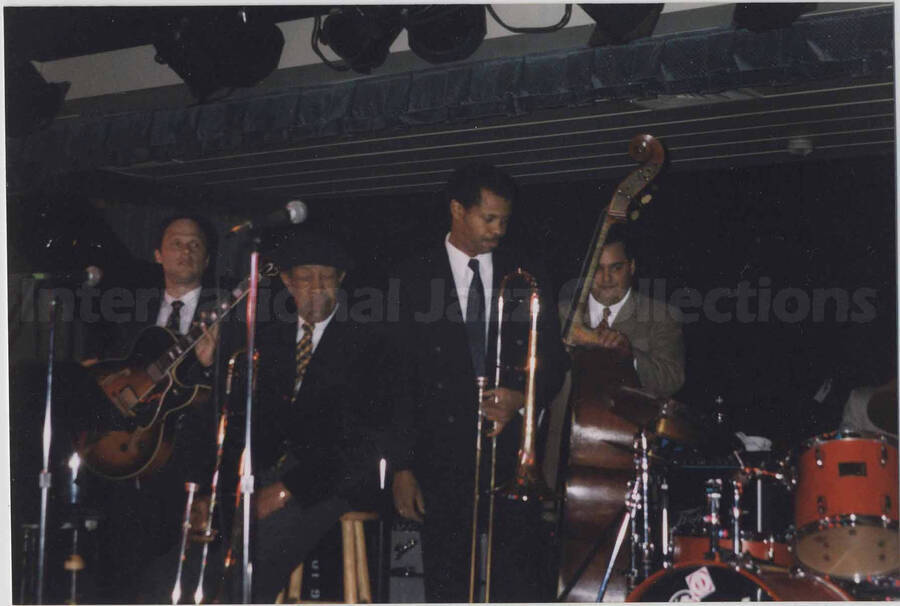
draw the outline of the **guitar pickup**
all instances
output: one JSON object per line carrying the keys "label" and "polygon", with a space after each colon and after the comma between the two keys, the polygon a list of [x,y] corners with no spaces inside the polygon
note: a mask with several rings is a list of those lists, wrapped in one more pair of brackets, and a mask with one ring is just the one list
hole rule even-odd
{"label": "guitar pickup", "polygon": [[130,386],[126,386],[116,394],[115,403],[122,413],[128,416],[134,416],[132,410],[137,404],[139,400],[136,394]]}

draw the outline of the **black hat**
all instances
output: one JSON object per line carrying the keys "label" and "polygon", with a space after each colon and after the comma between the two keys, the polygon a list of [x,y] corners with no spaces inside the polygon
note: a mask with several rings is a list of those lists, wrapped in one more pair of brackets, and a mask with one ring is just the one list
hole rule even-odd
{"label": "black hat", "polygon": [[353,260],[341,244],[327,236],[311,232],[298,230],[290,232],[271,254],[280,271],[287,271],[296,266],[303,265],[320,265],[333,267],[345,271],[352,269],[353,265]]}

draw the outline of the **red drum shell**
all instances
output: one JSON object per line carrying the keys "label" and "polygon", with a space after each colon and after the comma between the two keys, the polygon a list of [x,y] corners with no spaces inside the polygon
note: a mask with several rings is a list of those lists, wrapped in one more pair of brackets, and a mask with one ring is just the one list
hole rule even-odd
{"label": "red drum shell", "polygon": [[[747,553],[756,560],[776,566],[788,568],[794,564],[794,558],[788,543],[758,539],[741,539],[742,552]],[[677,564],[684,562],[703,560],[710,547],[709,537],[702,535],[674,535],[673,540],[673,561]],[[732,539],[719,539],[719,550],[730,554],[732,550]]]}
{"label": "red drum shell", "polygon": [[[710,601],[722,602],[739,601],[756,601],[759,593],[774,601],[849,601],[853,598],[837,586],[823,578],[812,575],[795,576],[785,569],[764,566],[759,572],[751,572],[714,561],[701,560],[679,564],[668,570],[662,570],[649,577],[628,595],[627,602]],[[712,582],[707,585],[712,591],[695,599],[690,593],[692,584],[689,577],[704,568]]]}
{"label": "red drum shell", "polygon": [[886,574],[900,567],[900,542],[897,529],[898,513],[898,449],[889,441],[873,434],[836,433],[817,437],[809,441],[797,461],[798,481],[795,494],[796,556],[805,565],[821,573],[840,578]]}

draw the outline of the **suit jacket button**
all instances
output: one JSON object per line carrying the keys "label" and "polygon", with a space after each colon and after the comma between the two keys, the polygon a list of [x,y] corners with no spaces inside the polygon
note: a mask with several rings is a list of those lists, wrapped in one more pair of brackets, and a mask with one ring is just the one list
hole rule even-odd
{"label": "suit jacket button", "polygon": [[441,346],[437,345],[439,346],[435,346],[434,349],[435,353],[440,353],[441,351]]}
{"label": "suit jacket button", "polygon": [[455,417],[452,415],[451,415],[447,417],[447,419],[448,423],[452,423],[451,424],[455,422]]}
{"label": "suit jacket button", "polygon": [[442,390],[444,388],[444,384],[442,382],[438,382],[436,385],[436,387],[438,390]]}

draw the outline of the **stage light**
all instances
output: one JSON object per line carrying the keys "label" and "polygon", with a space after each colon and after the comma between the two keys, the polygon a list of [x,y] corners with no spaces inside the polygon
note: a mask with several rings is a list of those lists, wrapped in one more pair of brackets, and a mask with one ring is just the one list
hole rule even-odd
{"label": "stage light", "polygon": [[285,39],[279,28],[270,20],[249,17],[244,9],[227,9],[223,11],[205,12],[201,9],[190,12],[158,31],[154,37],[157,62],[169,65],[183,80],[195,98],[203,102],[220,89],[254,86],[277,69]]}
{"label": "stage light", "polygon": [[485,7],[481,5],[432,5],[422,8],[409,10],[407,26],[409,47],[420,58],[435,64],[465,59],[473,54],[481,44],[486,34],[486,20]]}
{"label": "stage light", "polygon": [[646,37],[652,34],[664,4],[580,4],[579,6],[595,21],[596,25],[589,40],[589,45],[593,47],[611,44],[623,44],[642,37]]}
{"label": "stage light", "polygon": [[744,28],[754,32],[758,32],[790,26],[799,16],[816,8],[816,3],[741,3],[736,4],[733,15],[733,24],[738,28]]}
{"label": "stage light", "polygon": [[404,27],[402,6],[349,6],[336,9],[325,19],[317,40],[314,34],[314,44],[319,40],[328,46],[354,71],[367,74],[385,62],[391,45]]}
{"label": "stage light", "polygon": [[23,61],[18,63],[8,64],[6,70],[6,134],[10,137],[17,138],[25,136],[38,129],[49,125],[61,109],[67,92],[70,86],[70,82],[47,83],[30,61]]}

